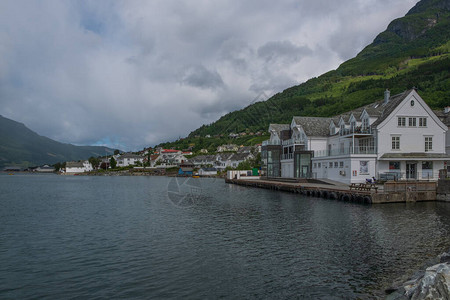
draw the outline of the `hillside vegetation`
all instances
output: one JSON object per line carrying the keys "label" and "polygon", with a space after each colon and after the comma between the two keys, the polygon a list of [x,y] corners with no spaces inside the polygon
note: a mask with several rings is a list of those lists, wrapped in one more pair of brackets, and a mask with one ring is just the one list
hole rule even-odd
{"label": "hillside vegetation", "polygon": [[[181,148],[191,145],[196,150],[207,147],[212,149],[217,145],[229,142],[247,144],[257,143],[264,138],[247,137],[236,141],[228,138],[229,133],[255,132],[260,131],[266,132],[270,123],[289,123],[293,115],[308,116],[332,116],[381,99],[385,89],[389,88],[394,95],[415,86],[424,100],[435,110],[450,105],[450,0],[422,0],[403,17],[392,21],[386,30],[378,35],[371,44],[366,47],[355,57],[341,64],[338,69],[326,73],[297,86],[291,87],[263,102],[258,102],[238,111],[228,113],[212,124],[204,125],[191,133],[187,138],[169,143],[164,143],[158,146]],[[213,136],[222,135],[224,137],[205,139],[207,135]]]}

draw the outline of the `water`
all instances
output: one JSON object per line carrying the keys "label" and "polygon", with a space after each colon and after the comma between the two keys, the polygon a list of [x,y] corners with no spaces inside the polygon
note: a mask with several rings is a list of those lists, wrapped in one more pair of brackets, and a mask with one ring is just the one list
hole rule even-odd
{"label": "water", "polygon": [[395,280],[411,275],[425,263],[450,247],[450,205],[444,202],[367,206],[225,184],[222,180],[206,179],[192,179],[186,182],[164,177],[94,177],[17,174],[13,176],[0,175],[0,299],[99,299],[122,298],[132,299],[175,298],[195,299],[204,298],[304,298],[327,299],[384,297],[383,290]]}

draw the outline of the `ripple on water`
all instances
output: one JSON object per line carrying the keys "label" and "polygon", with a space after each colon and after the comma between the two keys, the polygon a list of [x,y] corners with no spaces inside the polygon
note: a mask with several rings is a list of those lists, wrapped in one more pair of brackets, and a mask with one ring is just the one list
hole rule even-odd
{"label": "ripple on water", "polygon": [[0,298],[220,298],[315,298],[319,299],[370,298],[383,296],[383,289],[398,278],[415,272],[426,260],[449,248],[450,206],[444,203],[397,204],[381,206],[367,206],[257,189],[252,189],[224,184],[222,180],[199,180],[197,201],[186,207],[175,206],[168,195],[169,177],[86,177],[82,178],[55,176],[0,176]]}

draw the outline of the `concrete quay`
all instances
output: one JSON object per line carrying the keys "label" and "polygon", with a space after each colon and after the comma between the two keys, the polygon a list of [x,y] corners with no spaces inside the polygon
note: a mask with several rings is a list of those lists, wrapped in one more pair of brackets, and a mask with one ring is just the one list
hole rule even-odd
{"label": "concrete quay", "polygon": [[266,178],[254,179],[245,179],[245,176],[238,179],[225,179],[227,183],[250,187],[254,187],[302,194],[308,196],[319,197],[344,201],[373,204],[411,202],[426,201],[436,201],[437,197],[436,190],[436,182],[420,181],[389,181],[371,188],[364,188],[358,189],[358,185],[352,186],[337,182],[301,179],[270,179]]}

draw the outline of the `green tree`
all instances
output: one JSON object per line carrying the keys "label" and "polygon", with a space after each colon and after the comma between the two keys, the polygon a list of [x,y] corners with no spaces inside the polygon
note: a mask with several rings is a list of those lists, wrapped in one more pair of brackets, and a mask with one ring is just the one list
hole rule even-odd
{"label": "green tree", "polygon": [[115,159],[113,158],[115,157],[111,157],[110,162],[110,166],[112,169],[116,168],[117,163]]}
{"label": "green tree", "polygon": [[95,170],[96,169],[97,169],[100,162],[100,160],[99,159],[92,156],[91,156],[88,161],[89,161],[89,162]]}
{"label": "green tree", "polygon": [[114,155],[118,155],[120,152],[120,150],[116,150],[118,149],[114,150]]}

